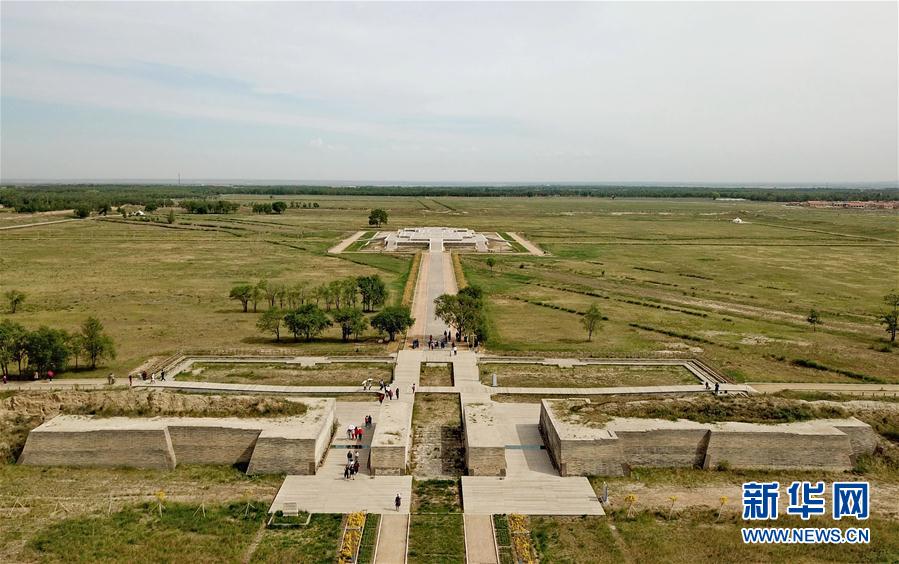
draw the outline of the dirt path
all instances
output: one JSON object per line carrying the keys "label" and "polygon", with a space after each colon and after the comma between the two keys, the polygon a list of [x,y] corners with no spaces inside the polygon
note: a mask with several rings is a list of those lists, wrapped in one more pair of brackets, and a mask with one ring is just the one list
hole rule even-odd
{"label": "dirt path", "polygon": [[539,256],[544,256],[546,253],[534,244],[517,233],[511,232],[507,233],[517,242],[527,249],[532,255]]}
{"label": "dirt path", "polygon": [[346,250],[346,249],[364,235],[365,231],[357,231],[352,235],[348,237],[338,244],[330,248],[328,251],[329,254],[339,254]]}

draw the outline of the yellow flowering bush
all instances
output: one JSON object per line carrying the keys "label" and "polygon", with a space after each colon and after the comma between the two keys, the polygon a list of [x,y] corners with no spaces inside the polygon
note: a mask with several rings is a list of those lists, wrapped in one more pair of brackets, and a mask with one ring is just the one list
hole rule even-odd
{"label": "yellow flowering bush", "polygon": [[348,515],[341,548],[338,556],[341,564],[353,562],[361,540],[362,532],[362,528],[365,522],[365,514],[362,512],[355,512]]}
{"label": "yellow flowering bush", "polygon": [[518,514],[510,514],[508,517],[508,522],[511,533],[513,543],[513,547],[519,562],[526,564],[533,564],[537,561],[533,557],[533,550],[526,517]]}

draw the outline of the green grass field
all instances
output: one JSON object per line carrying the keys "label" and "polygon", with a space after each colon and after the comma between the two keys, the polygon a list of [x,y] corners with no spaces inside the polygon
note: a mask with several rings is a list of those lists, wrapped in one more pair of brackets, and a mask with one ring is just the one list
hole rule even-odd
{"label": "green grass field", "polygon": [[697,384],[698,380],[687,370],[681,366],[661,366],[597,365],[577,366],[565,368],[535,364],[509,364],[492,363],[480,365],[480,381],[487,386],[492,384],[492,375],[496,373],[498,385],[506,387],[599,387]]}
{"label": "green grass field", "polygon": [[[310,354],[384,353],[372,333],[359,344],[342,344],[334,327],[317,343],[277,343],[254,328],[258,314],[245,314],[226,296],[232,284],[264,278],[317,285],[342,276],[380,273],[399,300],[411,256],[362,253],[329,256],[324,252],[352,231],[367,230],[367,210],[381,206],[391,215],[388,227],[442,225],[489,231],[518,231],[551,254],[545,257],[498,255],[492,272],[481,256],[467,255],[462,260],[469,281],[490,291],[491,352],[535,352],[605,356],[704,356],[737,381],[899,381],[896,350],[885,346],[886,333],[874,322],[881,297],[896,286],[894,270],[899,241],[894,213],[887,211],[817,210],[767,203],[677,199],[509,198],[296,196],[279,199],[320,203],[320,208],[290,209],[282,216],[260,216],[245,212],[222,216],[179,215],[176,225],[116,220],[73,222],[0,233],[2,289],[21,288],[30,294],[23,311],[12,316],[29,327],[46,324],[73,330],[87,315],[98,315],[118,344],[119,358],[109,367],[121,373],[148,357],[188,349],[284,347]],[[607,319],[588,343],[577,315],[555,307],[582,311],[597,302]],[[814,331],[804,320],[811,307],[820,311],[824,323]],[[247,204],[267,197],[242,195],[229,198]],[[795,361],[813,361],[825,370],[798,365]],[[731,218],[740,217],[747,223],[733,224]]]}
{"label": "green grass field", "polygon": [[188,373],[178,376],[183,380],[229,383],[311,386],[337,386],[360,385],[367,378],[373,378],[376,382],[380,379],[387,381],[392,380],[392,366],[385,363],[335,363],[318,365],[314,367],[307,368],[286,364],[237,363],[196,363]]}

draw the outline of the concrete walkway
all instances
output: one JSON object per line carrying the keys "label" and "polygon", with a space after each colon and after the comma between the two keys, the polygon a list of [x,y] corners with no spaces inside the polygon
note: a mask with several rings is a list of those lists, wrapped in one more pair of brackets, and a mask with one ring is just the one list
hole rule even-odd
{"label": "concrete walkway", "polygon": [[348,237],[338,244],[330,248],[328,251],[329,254],[339,254],[346,250],[350,246],[364,235],[365,231],[358,231],[352,235]]}
{"label": "concrete walkway", "polygon": [[428,336],[432,336],[436,339],[447,329],[447,325],[436,317],[434,300],[442,294],[454,294],[458,291],[451,260],[451,253],[431,251],[423,254],[415,293],[411,309],[416,322],[410,330],[407,338],[418,338],[422,340],[422,346],[427,347]]}
{"label": "concrete walkway", "polygon": [[402,564],[406,561],[409,521],[408,510],[404,512],[381,513],[379,538],[374,558],[375,564]]}
{"label": "concrete walkway", "polygon": [[127,378],[116,377],[116,384],[110,386],[105,378],[71,378],[55,379],[51,382],[45,379],[34,381],[11,381],[4,385],[0,384],[0,391],[7,390],[32,390],[36,391],[59,390],[69,390],[77,388],[84,389],[120,389],[129,387]]}
{"label": "concrete walkway", "polygon": [[[171,380],[162,381],[158,380],[154,383],[140,381],[134,384],[133,388],[158,389],[165,389],[188,392],[201,393],[240,393],[281,394],[339,393],[364,393],[361,386],[295,386],[202,382]],[[373,391],[371,396],[375,397],[377,393]]]}
{"label": "concrete walkway", "polygon": [[492,514],[482,514],[464,513],[464,525],[466,560],[468,564],[498,564],[496,546],[493,525]]}

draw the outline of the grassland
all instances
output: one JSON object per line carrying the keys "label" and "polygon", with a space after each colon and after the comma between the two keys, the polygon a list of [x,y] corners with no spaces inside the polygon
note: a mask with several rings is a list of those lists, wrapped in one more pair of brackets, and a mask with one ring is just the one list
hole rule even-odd
{"label": "grassland", "polygon": [[780,517],[776,523],[777,527],[838,527],[842,529],[853,526],[871,527],[871,544],[811,545],[792,544],[769,545],[744,545],[739,530],[746,524],[735,515],[718,521],[714,511],[687,513],[670,520],[659,514],[643,512],[628,520],[623,513],[614,515],[614,523],[630,558],[635,562],[658,561],[677,563],[703,562],[890,562],[899,557],[899,529],[892,520],[873,518],[863,524],[825,519],[803,521],[797,518]]}
{"label": "grassland", "polygon": [[[899,244],[895,215],[888,211],[816,210],[771,203],[695,200],[571,198],[456,198],[293,196],[284,201],[317,201],[321,208],[291,209],[281,216],[258,216],[245,212],[223,216],[179,216],[175,226],[136,221],[106,220],[74,222],[1,232],[0,289],[21,288],[30,293],[25,309],[14,317],[30,327],[45,324],[72,330],[89,314],[98,315],[118,344],[119,359],[110,367],[118,373],[134,367],[148,356],[168,354],[184,348],[287,348],[307,354],[383,353],[386,349],[372,334],[359,344],[342,344],[334,327],[318,343],[275,343],[255,329],[256,314],[241,314],[239,304],[226,299],[231,284],[262,278],[315,285],[341,276],[379,273],[387,280],[395,299],[400,299],[411,256],[358,253],[329,256],[324,251],[350,232],[367,229],[367,211],[378,206],[390,213],[389,227],[438,225],[504,232],[517,231],[552,254],[545,257],[497,255],[492,273],[481,256],[469,255],[462,259],[468,281],[489,289],[492,333],[488,351],[588,356],[703,356],[738,381],[899,381],[896,367],[899,350],[885,346],[885,333],[874,320],[884,294],[896,287],[895,260]],[[596,301],[606,317],[594,339],[587,343],[577,314],[548,305],[582,312]],[[821,312],[824,324],[813,331],[804,320],[811,307]],[[265,196],[241,195],[230,198],[246,205]],[[795,361],[810,361],[826,368],[819,370]],[[730,223],[737,215],[747,223]]]}
{"label": "grassland", "polygon": [[[222,523],[222,528],[213,534],[199,518],[195,526],[202,526],[205,532],[198,536],[196,549],[182,545],[190,544],[190,527],[179,533],[174,522],[160,522],[150,513],[136,508],[135,504],[155,503],[157,492],[164,491],[167,502],[193,505],[204,504],[207,510],[226,519],[231,515],[227,500],[238,503],[242,512],[247,500],[271,500],[283,480],[282,476],[248,476],[236,469],[223,467],[182,466],[170,471],[138,469],[76,468],[43,468],[5,464],[0,466],[0,499],[10,518],[5,515],[0,530],[0,561],[15,562],[38,560],[91,559],[91,553],[76,554],[79,548],[106,551],[95,559],[126,561],[131,550],[146,549],[161,558],[147,560],[165,561],[164,554],[179,562],[217,560],[238,560],[245,544],[263,521]],[[166,519],[192,516],[194,508],[179,513],[163,514]],[[144,526],[134,529],[133,522],[138,513],[144,517]],[[90,534],[90,530],[108,533],[109,539]],[[258,509],[267,509],[267,501],[252,503]],[[61,534],[75,544],[60,545]],[[145,535],[164,546],[151,547]],[[209,553],[204,556],[198,551],[209,546]],[[185,559],[177,560],[179,550],[184,551]],[[72,520],[61,528],[47,529]],[[88,535],[83,541],[73,537]],[[39,546],[32,543],[42,538]]]}
{"label": "grassland", "polygon": [[408,562],[426,564],[463,564],[465,560],[465,547],[463,517],[461,513],[454,514],[411,514],[410,519],[409,542],[407,554]]}
{"label": "grassland", "polygon": [[250,562],[270,564],[289,562],[304,562],[319,564],[329,564],[335,561],[337,548],[339,547],[342,531],[342,514],[313,514],[308,526],[291,529],[267,529],[263,532],[258,545],[252,555]]}
{"label": "grassland", "polygon": [[599,387],[697,384],[698,380],[687,370],[681,366],[664,366],[598,365],[576,366],[566,368],[535,364],[497,364],[492,363],[480,365],[480,381],[486,385],[492,385],[492,375],[496,373],[499,386],[510,387]]}
{"label": "grassland", "polygon": [[194,381],[278,385],[313,386],[337,386],[360,385],[363,380],[373,377],[376,382],[380,379],[390,382],[392,375],[392,366],[384,363],[333,363],[304,368],[297,365],[248,363],[196,363],[188,374],[184,374],[180,379]]}
{"label": "grassland", "polygon": [[420,386],[442,386],[449,387],[453,386],[453,380],[452,363],[437,364],[433,363],[422,363],[420,373]]}

